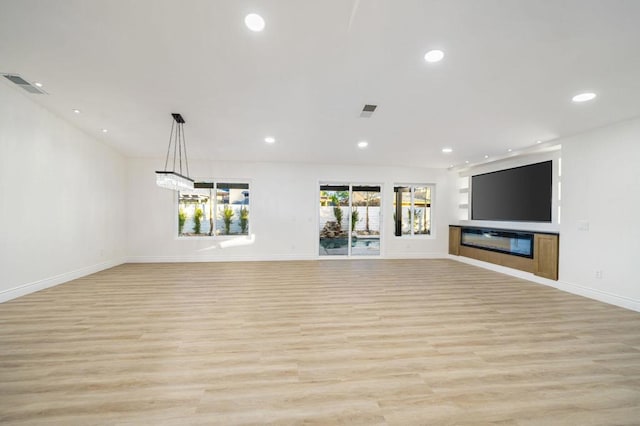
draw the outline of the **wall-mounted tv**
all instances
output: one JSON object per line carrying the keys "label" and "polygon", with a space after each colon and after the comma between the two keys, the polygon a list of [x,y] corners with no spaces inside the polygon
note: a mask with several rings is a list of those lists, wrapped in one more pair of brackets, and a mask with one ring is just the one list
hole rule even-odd
{"label": "wall-mounted tv", "polygon": [[476,220],[535,222],[552,222],[552,160],[544,162],[472,176],[471,187],[471,219]]}

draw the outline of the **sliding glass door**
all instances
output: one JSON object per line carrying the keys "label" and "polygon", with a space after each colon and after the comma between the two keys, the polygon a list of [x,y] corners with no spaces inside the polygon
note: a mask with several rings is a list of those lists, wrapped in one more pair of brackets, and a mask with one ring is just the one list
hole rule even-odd
{"label": "sliding glass door", "polygon": [[319,198],[319,256],[353,256],[380,255],[380,207],[381,195],[379,186],[335,185],[320,185]]}
{"label": "sliding glass door", "polygon": [[380,226],[381,193],[379,186],[352,186],[351,239],[351,255],[380,255]]}

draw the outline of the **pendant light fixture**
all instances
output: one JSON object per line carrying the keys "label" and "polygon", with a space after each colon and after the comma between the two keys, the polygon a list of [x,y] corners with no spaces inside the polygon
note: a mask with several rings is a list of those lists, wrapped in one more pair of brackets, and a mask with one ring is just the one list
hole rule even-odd
{"label": "pendant light fixture", "polygon": [[[176,191],[194,190],[194,181],[189,178],[189,171],[186,146],[183,127],[185,122],[181,114],[176,113],[172,113],[173,120],[165,164],[164,171],[156,171],[156,182],[158,186]],[[168,163],[172,148],[173,144],[173,165],[171,170],[168,170]],[[185,167],[183,171],[183,154]],[[176,171],[176,161],[179,165]]]}

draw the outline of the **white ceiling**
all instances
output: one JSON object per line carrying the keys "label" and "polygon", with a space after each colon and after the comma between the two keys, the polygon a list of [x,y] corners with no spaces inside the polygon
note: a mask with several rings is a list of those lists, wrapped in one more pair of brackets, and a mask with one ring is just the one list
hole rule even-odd
{"label": "white ceiling", "polygon": [[[181,113],[187,122],[185,128],[190,160],[199,159],[314,162],[333,164],[371,164],[440,167],[482,161],[485,154],[494,158],[535,145],[536,140],[547,141],[640,115],[640,1],[634,0],[457,0],[430,1],[424,0],[170,0],[1,0],[0,5],[0,72],[17,73],[29,81],[41,81],[49,95],[25,95],[128,156],[165,157],[173,111]],[[253,33],[243,25],[244,16],[252,11],[264,16],[267,28],[261,33]],[[445,59],[437,64],[424,63],[423,54],[434,47],[446,51]],[[596,91],[598,99],[584,104],[573,104],[570,97],[582,91]],[[358,117],[365,102],[380,105],[370,120]],[[359,140],[370,141],[365,151],[355,147]],[[275,136],[275,145],[264,144],[264,136]],[[444,146],[454,148],[452,155],[440,152]]]}

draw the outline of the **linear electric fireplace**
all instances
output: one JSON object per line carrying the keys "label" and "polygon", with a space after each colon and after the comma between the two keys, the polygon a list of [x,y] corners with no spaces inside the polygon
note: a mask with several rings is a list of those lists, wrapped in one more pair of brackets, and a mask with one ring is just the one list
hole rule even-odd
{"label": "linear electric fireplace", "polygon": [[558,280],[559,250],[559,234],[555,233],[520,230],[509,230],[481,227],[450,225],[449,230],[449,254],[473,259],[531,273],[535,275],[553,280]]}
{"label": "linear electric fireplace", "polygon": [[529,258],[533,258],[534,246],[534,233],[508,231],[478,228],[463,227],[461,230],[461,237],[460,242],[462,246],[472,247]]}

